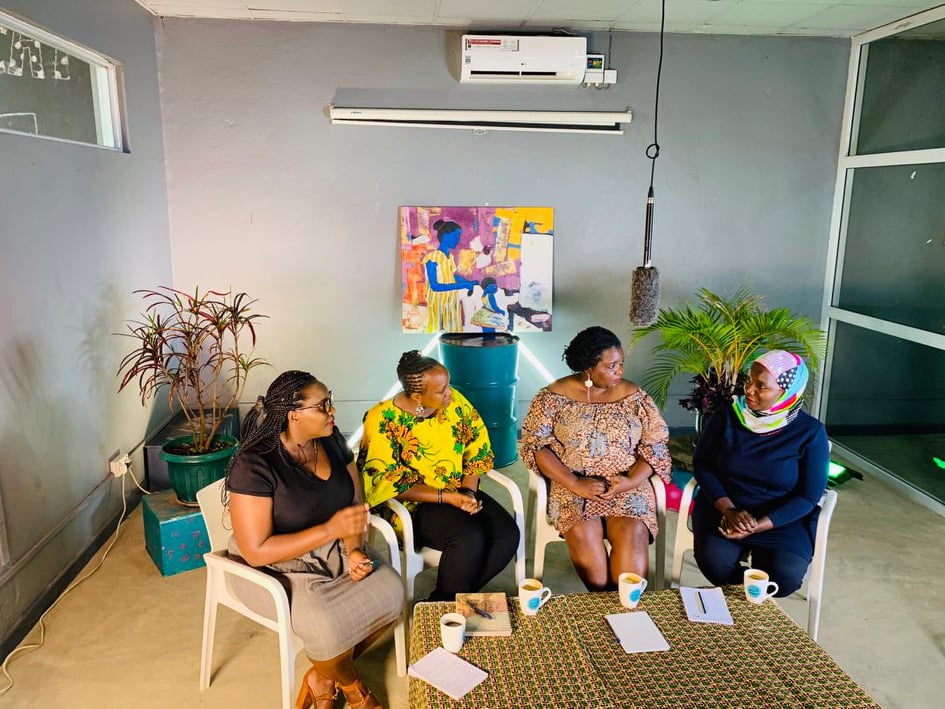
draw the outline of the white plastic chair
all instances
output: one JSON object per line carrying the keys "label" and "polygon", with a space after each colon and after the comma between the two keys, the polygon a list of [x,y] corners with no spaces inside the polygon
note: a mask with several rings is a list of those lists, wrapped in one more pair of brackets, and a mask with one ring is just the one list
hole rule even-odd
{"label": "white plastic chair", "polygon": [[[818,636],[828,536],[830,524],[837,500],[837,493],[833,490],[826,490],[819,503],[821,510],[817,525],[813,557],[806,576],[807,589],[806,598],[808,605],[808,618],[807,633],[815,642]],[[690,527],[689,507],[698,485],[696,479],[692,477],[684,489],[680,504],[676,530],[671,577],[671,587],[676,589],[679,585],[685,552],[691,552],[694,545],[693,533]]]}
{"label": "white plastic chair", "polygon": [[[402,528],[403,546],[403,576],[405,584],[407,602],[411,605],[414,598],[415,578],[425,568],[438,567],[441,555],[441,551],[428,547],[417,548],[411,516],[406,507],[394,498],[385,503],[398,517]],[[508,477],[494,470],[490,470],[483,477],[483,481],[490,480],[504,487],[511,498],[514,519],[520,535],[515,557],[515,578],[517,584],[526,578],[525,553],[525,516],[523,499],[517,485]]]}
{"label": "white plastic chair", "polygon": [[[563,541],[557,530],[547,517],[547,506],[548,488],[546,479],[529,469],[529,517],[534,534],[533,577],[540,580],[543,575],[545,551],[548,544]],[[666,510],[666,501],[665,482],[656,474],[652,474],[649,479],[654,491],[658,526],[660,531],[655,540],[655,563],[649,579],[655,590],[661,590],[665,584],[665,565],[666,543],[665,532]]]}
{"label": "white plastic chair", "polygon": [[[224,520],[229,520],[229,510],[222,505],[221,491],[224,481],[220,479],[197,492],[197,500],[206,523],[211,549],[204,557],[207,569],[207,579],[199,685],[201,692],[210,686],[215,625],[218,606],[223,605],[277,633],[279,637],[282,695],[282,706],[286,709],[293,708],[294,674],[295,659],[304,642],[292,631],[288,598],[284,587],[274,576],[228,556],[226,549],[231,532]],[[272,614],[263,615],[253,611],[237,598],[230,585],[232,578],[239,578],[256,585],[271,596]],[[387,541],[390,552],[391,564],[395,571],[400,572],[400,559],[397,549],[396,533],[384,519],[371,515],[371,524]],[[406,637],[403,615],[394,629],[396,663],[399,676],[406,676]]]}

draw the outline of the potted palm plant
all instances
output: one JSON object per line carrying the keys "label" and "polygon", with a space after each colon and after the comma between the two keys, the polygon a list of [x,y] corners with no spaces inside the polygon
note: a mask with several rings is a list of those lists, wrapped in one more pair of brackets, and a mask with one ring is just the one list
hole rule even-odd
{"label": "potted palm plant", "polygon": [[741,286],[731,297],[726,298],[703,288],[697,292],[697,304],[685,303],[681,307],[660,309],[656,321],[651,325],[636,329],[630,338],[631,347],[650,334],[658,334],[661,340],[654,348],[654,357],[643,378],[643,386],[661,408],[665,405],[671,383],[679,374],[693,374],[691,395],[678,402],[686,409],[697,412],[697,432],[704,419],[720,406],[728,404],[734,396],[742,394],[748,365],[758,355],[766,349],[784,349],[804,358],[813,375],[819,370],[826,350],[826,335],[813,321],[786,308],[765,309],[762,297],[747,286]]}
{"label": "potted palm plant", "polygon": [[136,382],[143,405],[165,387],[170,407],[179,407],[185,415],[190,434],[165,442],[160,455],[168,463],[168,476],[180,502],[195,505],[197,490],[223,477],[237,444],[236,439],[218,433],[228,412],[238,403],[250,370],[267,362],[251,355],[256,343],[255,321],[266,316],[251,311],[255,302],[247,294],[195,289],[193,294],[162,286],[156,289],[134,291],[145,299],[145,309],[139,320],[128,321],[126,331],[120,334],[133,340],[135,346],[121,361],[118,373],[121,378],[119,392]]}

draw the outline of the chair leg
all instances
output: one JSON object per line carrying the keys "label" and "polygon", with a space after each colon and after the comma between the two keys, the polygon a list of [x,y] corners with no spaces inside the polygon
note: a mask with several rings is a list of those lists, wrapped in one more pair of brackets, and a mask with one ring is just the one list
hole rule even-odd
{"label": "chair leg", "polygon": [[407,673],[407,649],[406,630],[407,624],[405,616],[407,611],[405,609],[394,628],[395,655],[397,674],[400,677],[405,677]]}
{"label": "chair leg", "polygon": [[548,541],[542,537],[540,532],[537,528],[535,531],[535,542],[533,564],[533,577],[538,580],[542,580],[545,558],[546,549]]}
{"label": "chair leg", "polygon": [[281,682],[282,694],[282,705],[284,709],[292,709],[293,705],[294,681],[295,642],[291,630],[283,629],[278,632],[279,638]]}
{"label": "chair leg", "polygon": [[209,687],[212,665],[212,660],[216,618],[218,606],[214,591],[214,573],[208,568],[207,573],[207,582],[203,628],[199,688],[202,692]]}

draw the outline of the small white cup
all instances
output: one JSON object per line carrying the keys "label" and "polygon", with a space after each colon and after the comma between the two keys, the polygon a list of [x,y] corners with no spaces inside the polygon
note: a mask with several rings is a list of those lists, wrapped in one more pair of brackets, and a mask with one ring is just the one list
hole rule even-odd
{"label": "small white cup", "polygon": [[542,582],[536,579],[525,579],[518,585],[518,594],[521,611],[524,615],[533,616],[537,614],[540,608],[550,597],[552,592],[549,588],[542,585]]}
{"label": "small white cup", "polygon": [[771,597],[778,592],[779,588],[778,584],[770,580],[768,574],[762,570],[750,568],[745,570],[744,575],[744,589],[747,600],[755,604],[761,604],[767,599]]}
{"label": "small white cup", "polygon": [[464,643],[465,637],[466,617],[459,613],[447,613],[440,617],[440,628],[442,645],[448,651],[454,653],[460,652]]}
{"label": "small white cup", "polygon": [[618,586],[620,602],[625,607],[629,609],[635,609],[641,597],[647,586],[647,580],[644,578],[632,572],[623,572],[618,578]]}

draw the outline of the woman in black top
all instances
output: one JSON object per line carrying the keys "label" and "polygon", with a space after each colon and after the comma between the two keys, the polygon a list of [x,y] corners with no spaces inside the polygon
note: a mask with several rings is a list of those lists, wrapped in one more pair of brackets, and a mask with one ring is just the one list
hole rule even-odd
{"label": "woman in black top", "polygon": [[[379,703],[358,677],[353,661],[394,623],[403,609],[403,581],[391,567],[376,559],[364,542],[369,523],[369,511],[360,489],[360,477],[352,464],[353,456],[335,424],[331,392],[310,373],[290,370],[279,375],[243,422],[240,446],[232,462],[226,484],[233,529],[229,551],[254,566],[262,566],[277,573],[289,590],[293,630],[304,640],[306,653],[313,665],[303,680],[296,707],[332,708],[339,687],[352,707],[380,707]],[[252,608],[254,599],[240,596]]]}

